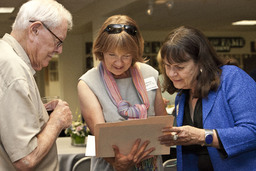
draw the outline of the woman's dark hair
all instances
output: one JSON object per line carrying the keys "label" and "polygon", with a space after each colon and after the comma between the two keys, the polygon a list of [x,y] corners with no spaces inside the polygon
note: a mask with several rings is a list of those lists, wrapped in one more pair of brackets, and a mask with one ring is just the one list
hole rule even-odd
{"label": "woman's dark hair", "polygon": [[197,81],[197,83],[194,92],[194,97],[199,98],[203,98],[207,96],[210,90],[216,91],[220,83],[220,79],[221,71],[220,67],[225,64],[223,60],[217,56],[217,54],[208,40],[201,31],[191,27],[186,26],[182,26],[169,33],[164,42],[161,48],[161,60],[160,64],[163,70],[164,79],[163,90],[168,92],[171,94],[181,91],[174,87],[172,82],[166,74],[163,60],[165,59],[169,64],[176,63],[182,63],[188,61],[192,59],[198,67],[198,73],[193,79]]}

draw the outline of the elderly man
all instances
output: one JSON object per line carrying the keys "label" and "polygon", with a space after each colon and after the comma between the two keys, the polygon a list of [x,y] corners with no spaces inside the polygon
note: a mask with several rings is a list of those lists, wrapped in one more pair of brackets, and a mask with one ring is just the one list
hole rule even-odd
{"label": "elderly man", "polygon": [[31,0],[22,5],[17,16],[12,28],[11,34],[5,34],[0,41],[0,134],[0,171],[23,170],[44,170],[51,171],[58,170],[58,162],[56,145],[55,141],[62,129],[66,128],[71,124],[72,118],[72,114],[67,103],[61,100],[54,101],[46,106],[54,111],[48,116],[46,109],[41,100],[37,86],[33,76],[35,72],[40,70],[48,65],[54,54],[60,54],[62,51],[62,44],[67,35],[67,31],[72,29],[72,16],[63,6],[56,1],[52,0]]}

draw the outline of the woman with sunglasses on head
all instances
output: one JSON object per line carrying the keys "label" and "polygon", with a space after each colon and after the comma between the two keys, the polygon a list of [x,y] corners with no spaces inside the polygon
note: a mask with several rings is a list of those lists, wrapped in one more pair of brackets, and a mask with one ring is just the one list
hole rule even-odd
{"label": "woman with sunglasses on head", "polygon": [[[137,25],[134,20],[127,16],[123,15],[115,15],[107,19],[102,26],[93,45],[93,52],[96,58],[100,60],[100,64],[87,72],[80,78],[78,85],[78,92],[82,114],[92,133],[94,133],[94,126],[99,123],[110,122],[117,122],[132,119],[144,119],[149,116],[160,115],[166,115],[165,107],[162,98],[161,91],[158,79],[158,72],[150,66],[145,63],[142,57],[144,48],[144,41],[139,30]],[[113,143],[113,149],[115,154],[115,158],[92,158],[91,171],[134,170],[162,170],[162,161],[161,156],[151,156],[150,154],[154,149],[154,147],[148,149],[147,146],[150,142],[146,141],[142,143],[139,138],[133,145],[129,155],[124,155]],[[151,78],[151,85],[156,86],[151,91],[145,84],[144,79]]]}
{"label": "woman with sunglasses on head", "polygon": [[177,127],[163,128],[163,135],[159,137],[160,143],[169,146],[177,145],[177,165],[179,171],[186,170],[192,171],[203,170],[211,171],[212,170],[218,171],[237,170],[241,171],[248,170],[255,170],[256,164],[256,84],[252,78],[241,69],[224,61],[219,58],[207,39],[200,31],[194,28],[181,26],[170,33],[167,37],[161,48],[161,63],[164,70],[165,83],[164,88],[171,94],[178,91],[175,102],[175,110],[177,121]]}

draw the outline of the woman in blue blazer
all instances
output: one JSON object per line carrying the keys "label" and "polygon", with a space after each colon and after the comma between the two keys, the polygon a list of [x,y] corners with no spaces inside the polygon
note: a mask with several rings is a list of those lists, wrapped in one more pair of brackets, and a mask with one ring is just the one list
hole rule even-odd
{"label": "woman in blue blazer", "polygon": [[211,170],[255,170],[256,165],[256,83],[251,77],[238,67],[230,65],[219,58],[205,36],[198,30],[194,28],[183,26],[169,33],[161,49],[161,63],[164,73],[165,81],[163,87],[171,94],[178,91],[175,104],[175,112],[177,120],[177,127],[169,127],[163,129],[163,135],[159,137],[160,143],[168,146],[177,145],[177,161],[178,171],[187,170],[191,171],[204,170],[210,171]]}

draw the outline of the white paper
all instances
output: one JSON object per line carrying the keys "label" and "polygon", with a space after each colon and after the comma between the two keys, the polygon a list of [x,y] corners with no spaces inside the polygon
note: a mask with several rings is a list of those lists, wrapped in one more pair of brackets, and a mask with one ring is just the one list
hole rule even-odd
{"label": "white paper", "polygon": [[174,109],[176,108],[174,107],[169,107],[171,108],[167,107],[166,110],[168,114],[172,114]]}
{"label": "white paper", "polygon": [[95,136],[89,135],[88,134],[87,140],[87,144],[85,154],[85,156],[95,156]]}
{"label": "white paper", "polygon": [[144,79],[144,81],[146,86],[146,90],[148,91],[153,90],[158,88],[156,81],[154,78],[155,77],[151,77]]}

